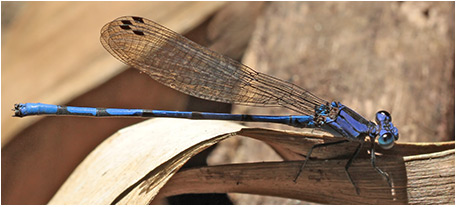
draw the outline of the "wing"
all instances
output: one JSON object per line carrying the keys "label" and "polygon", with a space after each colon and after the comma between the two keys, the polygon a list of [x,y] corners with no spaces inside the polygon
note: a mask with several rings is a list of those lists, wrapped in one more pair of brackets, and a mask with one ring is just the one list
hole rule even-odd
{"label": "wing", "polygon": [[221,102],[238,104],[270,106],[282,106],[303,114],[314,114],[314,107],[327,102],[306,91],[295,85],[256,71],[230,58],[210,50],[193,42],[185,37],[154,22],[143,18],[126,16],[118,18],[104,26],[101,31],[101,43],[112,55],[126,64],[147,74],[157,81],[174,89],[189,95],[204,99]]}

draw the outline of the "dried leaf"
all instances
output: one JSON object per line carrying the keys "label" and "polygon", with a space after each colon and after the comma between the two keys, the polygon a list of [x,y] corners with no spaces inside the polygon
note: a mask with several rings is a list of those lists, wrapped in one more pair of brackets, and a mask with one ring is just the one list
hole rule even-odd
{"label": "dried leaf", "polygon": [[243,126],[231,122],[217,121],[196,121],[181,119],[172,119],[163,118],[148,120],[139,124],[123,129],[106,140],[95,149],[76,169],[48,204],[109,204],[115,201],[118,196],[125,194],[125,190],[139,182],[146,176],[153,174],[150,186],[140,185],[124,196],[120,203],[139,204],[147,204],[157,194],[159,190],[178,169],[189,159],[194,155],[222,139],[241,129]]}
{"label": "dried leaf", "polygon": [[[217,121],[203,121],[161,118],[149,120],[122,130],[110,137],[89,155],[80,165],[52,199],[50,204],[149,204],[154,199],[186,193],[220,193],[235,192],[286,197],[328,204],[405,204],[412,203],[425,204],[440,203],[450,204],[454,202],[455,153],[454,142],[410,144],[399,143],[391,150],[377,150],[382,155],[377,158],[377,165],[390,174],[393,181],[393,190],[372,167],[367,153],[361,153],[360,157],[366,159],[356,159],[349,171],[360,189],[360,195],[356,195],[354,187],[347,179],[344,168],[348,157],[352,154],[357,144],[352,142],[315,149],[310,160],[295,184],[293,179],[301,165],[305,154],[314,144],[334,141],[340,139],[316,130],[309,132],[296,132],[251,128],[246,128],[233,122]],[[219,141],[235,135],[239,135],[260,140],[271,145],[286,161],[280,162],[245,163],[187,169],[175,174],[191,157]],[[366,142],[364,152],[371,145]]]}

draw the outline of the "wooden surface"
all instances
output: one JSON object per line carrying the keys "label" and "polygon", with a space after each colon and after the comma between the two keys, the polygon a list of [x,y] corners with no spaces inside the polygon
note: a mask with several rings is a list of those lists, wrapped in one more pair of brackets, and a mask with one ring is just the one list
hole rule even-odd
{"label": "wooden surface", "polygon": [[[295,198],[325,204],[376,204],[380,205],[391,204],[403,205],[408,204],[431,205],[455,205],[455,170],[455,150],[446,151],[419,156],[405,157],[405,160],[384,160],[382,165],[390,167],[383,169],[388,169],[391,174],[395,173],[396,185],[391,191],[384,180],[372,169],[369,160],[358,161],[350,171],[357,175],[356,181],[361,189],[360,197],[356,195],[352,186],[347,179],[342,169],[346,160],[311,161],[304,172],[310,180],[303,180],[293,183],[292,179],[303,162],[272,162],[252,163],[205,167],[185,170],[175,175],[161,192],[166,196],[189,193],[233,192]],[[427,183],[437,183],[432,186]],[[408,177],[405,176],[405,169]]]}
{"label": "wooden surface", "polygon": [[[16,102],[34,101],[83,106],[121,107],[178,110],[220,111],[218,106],[211,107],[198,101],[186,109],[187,97],[160,85],[134,70],[123,71],[125,67],[103,50],[98,41],[100,27],[120,15],[138,15],[157,21],[178,32],[190,31],[188,38],[239,60],[253,31],[252,40],[243,59],[251,67],[297,84],[328,100],[339,100],[370,119],[377,110],[384,109],[390,111],[400,132],[400,141],[441,141],[454,139],[454,97],[454,75],[453,60],[454,42],[454,2],[404,2],[349,3],[343,2],[283,2],[253,3],[237,2],[225,4],[218,2],[51,2],[16,3],[24,6],[7,6],[12,2],[2,2],[2,15],[19,8],[6,28],[2,17],[2,51],[2,74],[2,204],[46,204],[75,168],[98,144],[118,130],[140,121],[132,119],[85,119],[69,118],[11,119],[11,105]],[[232,138],[225,141],[209,159],[213,163],[237,163],[282,160],[271,147],[258,140]],[[302,201],[231,193],[229,198],[236,204],[302,204]],[[234,112],[266,114],[290,114],[281,109],[238,109]],[[275,145],[273,149],[284,154],[288,152]],[[408,149],[397,146],[393,150]]]}

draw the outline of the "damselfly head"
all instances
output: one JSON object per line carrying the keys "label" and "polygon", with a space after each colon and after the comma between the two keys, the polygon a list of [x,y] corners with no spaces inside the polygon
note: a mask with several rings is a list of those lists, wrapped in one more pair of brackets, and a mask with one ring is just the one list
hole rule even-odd
{"label": "damselfly head", "polygon": [[392,123],[392,118],[390,114],[386,111],[380,111],[376,113],[376,122],[378,126],[378,135],[379,133],[378,144],[384,149],[389,149],[393,147],[394,146],[394,142],[399,138],[398,130]]}

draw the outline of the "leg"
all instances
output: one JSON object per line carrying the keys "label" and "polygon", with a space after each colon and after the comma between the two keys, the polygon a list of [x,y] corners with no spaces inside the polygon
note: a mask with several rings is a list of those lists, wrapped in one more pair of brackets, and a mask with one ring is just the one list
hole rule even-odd
{"label": "leg", "polygon": [[341,141],[332,142],[328,143],[316,144],[312,146],[307,155],[305,160],[302,165],[293,181],[296,183],[296,181],[301,173],[310,157],[311,154],[314,148],[323,147],[327,146],[334,145],[342,143],[348,142],[348,140],[339,140]]}
{"label": "leg", "polygon": [[375,153],[374,146],[375,148],[374,141],[373,139],[372,143],[372,147],[370,152],[371,154],[371,163],[374,169],[385,178],[386,178],[387,181],[391,189],[392,187],[392,186],[389,174],[383,171],[378,167],[376,166],[375,162],[376,156],[375,158]]}
{"label": "leg", "polygon": [[356,158],[360,151],[363,145],[363,142],[360,142],[357,148],[350,159],[348,161],[345,167],[345,171],[351,183],[354,187],[356,191],[357,195],[359,195],[359,191],[360,192],[358,187],[353,180],[348,170],[352,163],[355,158]]}

